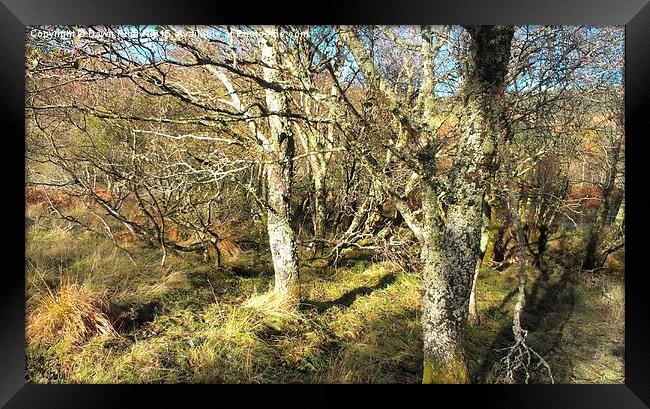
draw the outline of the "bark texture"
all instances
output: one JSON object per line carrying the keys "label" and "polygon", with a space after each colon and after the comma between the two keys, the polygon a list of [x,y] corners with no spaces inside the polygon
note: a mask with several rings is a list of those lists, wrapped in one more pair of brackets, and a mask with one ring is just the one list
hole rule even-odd
{"label": "bark texture", "polygon": [[[300,292],[297,247],[295,233],[291,225],[291,212],[290,207],[291,183],[293,170],[294,138],[286,117],[279,115],[286,112],[287,105],[284,99],[284,94],[267,88],[265,92],[266,104],[270,114],[268,118],[269,128],[269,139],[263,143],[262,149],[268,160],[267,171],[268,193],[267,227],[275,277],[275,292],[280,295],[296,301],[300,300]],[[277,68],[277,53],[274,46],[277,42],[277,28],[267,27],[260,41],[260,45],[262,53],[262,61],[265,65],[263,72],[264,79],[270,83],[276,83],[281,79]]]}
{"label": "bark texture", "polygon": [[424,270],[423,325],[424,347],[424,360],[423,383],[465,383],[470,381],[464,352],[465,327],[467,322],[470,291],[480,245],[482,204],[486,183],[494,173],[493,159],[497,141],[499,102],[504,90],[504,80],[509,59],[513,28],[497,26],[466,27],[472,38],[472,51],[468,63],[468,75],[465,85],[465,113],[467,120],[465,124],[463,137],[458,146],[457,160],[450,176],[450,188],[448,192],[448,205],[444,227],[440,231],[435,224],[437,208],[433,196],[433,189],[423,188],[423,247],[421,257]]}

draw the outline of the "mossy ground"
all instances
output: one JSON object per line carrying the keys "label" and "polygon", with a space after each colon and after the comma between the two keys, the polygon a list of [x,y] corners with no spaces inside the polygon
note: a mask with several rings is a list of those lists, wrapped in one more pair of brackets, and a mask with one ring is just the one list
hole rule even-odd
{"label": "mossy ground", "polygon": [[[161,307],[131,327],[120,328],[119,336],[96,336],[80,344],[27,344],[27,381],[34,383],[250,383],[306,382],[329,383],[420,383],[422,378],[422,342],[420,322],[421,279],[389,264],[360,261],[347,268],[329,269],[303,266],[301,274],[303,304],[296,310],[287,310],[267,292],[273,286],[268,256],[245,252],[218,270],[202,262],[200,256],[170,256],[166,268],[161,268],[159,250],[133,248],[134,263],[110,242],[60,222],[40,220],[28,232],[27,304],[30,309],[47,286],[55,292],[65,276],[99,292],[108,293],[111,301],[124,310],[140,311],[146,303],[157,302]],[[612,259],[611,269],[598,275],[568,274],[569,269],[549,259],[547,269],[529,268],[528,304],[524,318],[524,327],[529,329],[528,343],[548,360],[557,383],[623,383],[623,267],[620,255]],[[485,268],[480,274],[476,293],[481,324],[468,327],[467,357],[473,382],[492,382],[498,378],[500,354],[497,350],[510,342],[511,313],[517,282],[516,265],[501,272]],[[541,373],[536,381],[549,381]]]}

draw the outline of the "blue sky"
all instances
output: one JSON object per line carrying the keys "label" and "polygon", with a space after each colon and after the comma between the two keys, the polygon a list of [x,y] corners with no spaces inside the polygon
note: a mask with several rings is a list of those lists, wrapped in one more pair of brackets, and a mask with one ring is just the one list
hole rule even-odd
{"label": "blue sky", "polygon": [[[515,44],[524,44],[526,39],[533,41],[544,52],[538,52],[530,62],[530,70],[525,70],[509,88],[510,91],[536,88],[557,85],[579,57],[579,50],[575,50],[563,56],[567,44],[568,34],[535,38],[545,27],[539,26],[517,27]],[[117,47],[120,55],[135,62],[147,63],[174,58],[167,52],[174,48],[163,40],[171,31],[169,27],[149,26],[121,26],[113,27],[125,41]],[[31,34],[44,35],[45,33],[58,34],[60,38],[43,39],[42,45],[46,48],[56,45],[70,51],[79,46],[79,37],[108,36],[112,32],[103,27],[83,28],[42,26],[33,28]],[[573,88],[583,86],[585,78],[594,77],[614,85],[620,85],[622,78],[621,67],[613,61],[609,64],[605,60],[596,66],[588,66],[573,70],[574,74],[571,78]],[[452,80],[436,84],[435,92],[439,96],[450,95],[458,91],[459,78],[452,79],[458,71],[454,58],[450,58],[453,51],[448,43],[444,43],[434,62],[437,75],[451,74]],[[311,41],[318,42],[318,50],[329,58],[335,54],[336,35],[329,26],[317,26],[311,28],[309,33]],[[202,37],[227,43],[231,38],[227,27],[197,27],[197,31]],[[616,59],[621,58],[624,52],[623,27],[619,27],[620,38],[616,37],[607,50],[603,54],[612,56]],[[343,51],[344,65],[341,76],[347,78],[358,69],[349,52]],[[600,34],[607,27],[581,27],[579,32],[587,42],[590,37]],[[237,26],[230,29],[244,34],[252,28],[245,26]],[[463,31],[458,29],[449,31],[453,43]],[[549,65],[553,68],[549,72],[541,69]],[[140,38],[140,41],[129,41],[129,38]],[[287,36],[288,44],[291,45],[291,37]],[[315,54],[314,61],[320,58]],[[565,27],[560,30],[572,30]],[[540,44],[544,40],[548,44]],[[513,53],[518,51],[515,46]]]}

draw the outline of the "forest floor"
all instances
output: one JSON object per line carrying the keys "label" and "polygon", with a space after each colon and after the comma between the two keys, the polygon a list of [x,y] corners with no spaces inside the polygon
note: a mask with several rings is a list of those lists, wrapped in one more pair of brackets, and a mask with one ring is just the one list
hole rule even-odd
{"label": "forest floor", "polygon": [[[199,256],[169,256],[166,267],[161,267],[159,250],[132,248],[135,263],[110,242],[65,222],[38,217],[27,232],[27,280],[28,338],[41,340],[28,342],[26,378],[31,383],[217,383],[222,382],[417,383],[421,382],[422,342],[420,319],[421,278],[390,263],[351,259],[335,270],[304,266],[301,271],[303,303],[299,309],[287,312],[268,292],[273,279],[268,256],[245,251],[226,261],[224,268],[216,269],[203,262]],[[552,239],[544,268],[528,268],[529,280],[523,325],[529,332],[527,343],[548,362],[556,383],[624,383],[624,292],[622,252],[611,257],[608,268],[596,273],[579,272],[571,266],[573,251],[581,246],[575,237],[568,235]],[[500,270],[482,269],[476,288],[480,322],[468,327],[468,359],[473,380],[484,384],[500,380],[504,348],[511,344],[511,311],[516,297],[517,265]],[[117,330],[67,334],[80,326],[88,328],[93,314],[107,316],[117,310],[121,316]],[[86,312],[75,328],[73,315],[87,311],[75,304],[86,297],[93,312]],[[548,376],[531,362],[532,382],[550,382]]]}

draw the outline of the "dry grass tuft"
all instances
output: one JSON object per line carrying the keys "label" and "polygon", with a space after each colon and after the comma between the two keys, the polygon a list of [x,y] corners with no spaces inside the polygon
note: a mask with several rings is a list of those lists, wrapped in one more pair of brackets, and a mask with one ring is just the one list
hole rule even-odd
{"label": "dry grass tuft", "polygon": [[112,324],[108,314],[110,307],[110,302],[104,293],[91,291],[88,287],[72,281],[63,281],[57,293],[48,290],[35,304],[28,314],[27,325],[27,337],[29,342],[35,345],[52,345],[62,341],[75,345],[85,341],[96,335],[115,337],[119,336]]}
{"label": "dry grass tuft", "polygon": [[289,297],[281,296],[272,291],[264,293],[251,295],[242,305],[243,309],[249,311],[262,323],[268,327],[280,331],[290,330],[301,324],[305,324],[305,318],[296,307],[295,301]]}
{"label": "dry grass tuft", "polygon": [[222,255],[228,258],[233,258],[238,256],[242,253],[242,249],[235,242],[228,240],[219,240],[216,244],[218,248]]}
{"label": "dry grass tuft", "polygon": [[294,305],[289,297],[283,297],[272,291],[264,293],[251,295],[243,304],[244,308],[249,308],[259,312],[265,315],[283,315],[291,312]]}
{"label": "dry grass tuft", "polygon": [[147,291],[147,295],[152,296],[159,296],[163,295],[169,291],[173,289],[183,289],[187,290],[191,288],[191,284],[188,278],[186,273],[181,271],[174,271],[162,278],[161,277],[161,282],[153,284]]}

